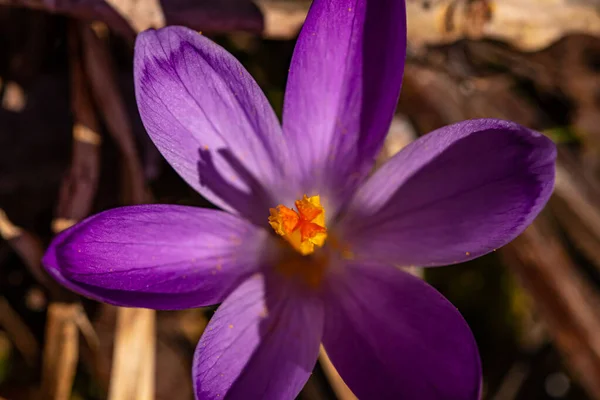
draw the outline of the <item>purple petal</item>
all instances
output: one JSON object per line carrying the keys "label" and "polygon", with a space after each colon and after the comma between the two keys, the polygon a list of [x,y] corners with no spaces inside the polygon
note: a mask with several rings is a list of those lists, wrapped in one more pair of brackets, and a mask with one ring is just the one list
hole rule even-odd
{"label": "purple petal", "polygon": [[293,399],[301,390],[311,373],[316,362],[323,331],[323,310],[320,302],[302,296],[291,288],[284,286],[273,286],[260,276],[254,276],[245,282],[228,297],[213,316],[200,341],[195,352],[193,374],[197,398],[202,400],[219,398],[272,400]]}
{"label": "purple petal", "polygon": [[347,242],[357,259],[377,260],[401,265],[430,266],[451,264],[480,256],[504,245],[513,239],[527,227],[543,208],[553,189],[556,152],[555,145],[545,136],[510,122],[486,119],[463,122],[434,131],[411,144],[390,160],[359,190],[349,207],[346,220],[340,225]]}
{"label": "purple petal", "polygon": [[439,399],[478,400],[481,381],[481,369],[477,347],[469,327],[454,306],[439,293],[420,279],[391,267],[355,265],[346,265],[343,273],[330,280],[326,302],[326,319],[323,343],[333,363],[348,386],[360,399],[410,399],[429,400]]}
{"label": "purple petal", "polygon": [[360,181],[373,165],[374,158],[383,143],[397,104],[403,73],[406,48],[406,22],[404,1],[392,0],[314,0],[298,40],[291,65],[285,97],[283,124],[288,144],[297,151],[297,167],[307,189],[327,187],[333,192],[328,195],[340,199]]}
{"label": "purple petal", "polygon": [[43,260],[45,267],[56,280],[73,291],[100,301],[123,306],[135,306],[159,309],[177,309],[210,305],[220,302],[245,278],[258,270],[266,236],[265,231],[235,216],[219,211],[184,206],[162,205],[144,205],[113,209],[93,216],[57,236],[51,244]]}
{"label": "purple petal", "polygon": [[156,31],[150,30],[139,35],[135,46],[134,72],[138,107],[144,124],[150,136],[163,155],[187,183],[212,202],[229,211],[236,212],[258,224],[266,225],[272,201],[268,189],[283,176],[283,138],[278,120],[260,88],[239,62],[224,49],[196,32],[182,27],[168,27]]}

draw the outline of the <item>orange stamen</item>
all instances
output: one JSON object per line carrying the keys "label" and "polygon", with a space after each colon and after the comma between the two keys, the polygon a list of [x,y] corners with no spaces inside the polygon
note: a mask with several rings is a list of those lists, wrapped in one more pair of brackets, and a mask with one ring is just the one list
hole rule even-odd
{"label": "orange stamen", "polygon": [[279,205],[275,208],[270,208],[269,222],[273,229],[287,241],[298,251],[303,255],[314,253],[315,246],[322,247],[327,236],[327,230],[325,226],[325,213],[324,209],[321,205],[319,195],[308,198],[305,194],[303,199],[296,201],[295,204],[298,212],[283,205]]}

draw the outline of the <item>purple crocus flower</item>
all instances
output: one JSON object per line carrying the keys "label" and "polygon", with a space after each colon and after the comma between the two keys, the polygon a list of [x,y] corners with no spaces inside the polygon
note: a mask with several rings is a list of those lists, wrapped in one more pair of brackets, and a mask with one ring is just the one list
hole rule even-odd
{"label": "purple crocus flower", "polygon": [[555,145],[544,136],[511,122],[485,119],[463,122],[434,131],[408,146],[369,177],[375,156],[381,147],[395,109],[401,85],[406,44],[405,4],[398,0],[315,0],[299,38],[289,72],[282,127],[257,84],[233,57],[212,41],[186,28],[172,27],[140,34],[135,47],[135,85],[140,114],[153,141],[175,170],[197,191],[225,211],[170,205],[148,205],[118,208],[91,217],[56,237],[43,260],[49,272],[66,287],[94,299],[122,306],[174,309],[221,304],[197,346],[192,374],[198,399],[291,399],[299,393],[315,366],[321,342],[345,381],[360,399],[477,399],[482,379],[478,351],[472,334],[458,311],[431,286],[397,268],[401,266],[438,266],[471,260],[506,244],[526,228],[548,200],[554,182]]}

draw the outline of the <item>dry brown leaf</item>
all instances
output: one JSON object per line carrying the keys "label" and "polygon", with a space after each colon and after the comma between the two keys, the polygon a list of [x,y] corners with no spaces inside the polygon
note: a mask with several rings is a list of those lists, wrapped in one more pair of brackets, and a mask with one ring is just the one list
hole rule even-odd
{"label": "dry brown leaf", "polygon": [[162,0],[13,0],[0,0],[0,4],[40,9],[48,12],[65,14],[86,21],[100,21],[106,24],[114,31],[124,36],[130,40],[134,39],[137,32],[150,28],[159,28],[166,24],[187,26],[193,29],[209,32],[228,32],[234,30],[261,32],[263,27],[262,17],[260,12],[251,0]]}

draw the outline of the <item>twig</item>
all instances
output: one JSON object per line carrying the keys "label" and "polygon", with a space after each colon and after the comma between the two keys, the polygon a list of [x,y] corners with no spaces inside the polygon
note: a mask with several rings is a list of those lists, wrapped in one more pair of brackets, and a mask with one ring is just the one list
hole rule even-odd
{"label": "twig", "polygon": [[71,86],[71,106],[74,118],[72,160],[70,170],[63,180],[61,185],[56,216],[52,224],[52,229],[56,233],[68,228],[87,216],[91,211],[98,184],[100,164],[100,146],[102,139],[99,133],[99,124],[96,117],[84,74],[80,51],[80,46],[77,29],[72,22],[69,32],[69,51]]}
{"label": "twig", "polygon": [[16,312],[14,311],[5,298],[0,297],[0,324],[11,338],[13,342],[27,363],[32,366],[36,363],[39,353],[38,343],[28,327]]}
{"label": "twig", "polygon": [[43,246],[39,238],[33,234],[13,224],[8,218],[4,211],[0,208],[0,237],[6,240],[23,261],[28,270],[37,282],[43,286],[55,297],[65,296],[65,290],[61,287],[49,277],[42,267],[41,262],[44,252]]}
{"label": "twig", "polygon": [[101,38],[87,25],[82,25],[79,30],[83,41],[85,71],[91,85],[92,93],[110,133],[119,148],[124,164],[124,175],[122,183],[123,193],[125,197],[124,202],[137,204],[150,202],[151,197],[145,183],[143,170],[136,147],[132,129],[126,107],[119,89],[115,72],[113,66],[112,56],[105,41]]}
{"label": "twig", "polygon": [[516,362],[509,370],[503,379],[499,388],[491,400],[513,400],[517,398],[520,389],[530,373],[531,368],[530,368],[529,364],[521,362]]}

